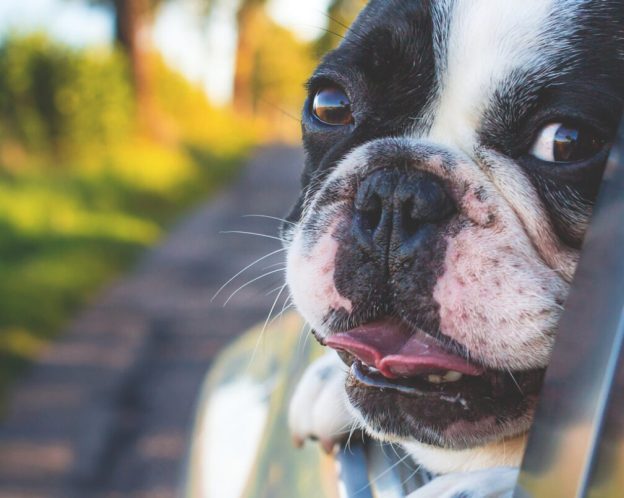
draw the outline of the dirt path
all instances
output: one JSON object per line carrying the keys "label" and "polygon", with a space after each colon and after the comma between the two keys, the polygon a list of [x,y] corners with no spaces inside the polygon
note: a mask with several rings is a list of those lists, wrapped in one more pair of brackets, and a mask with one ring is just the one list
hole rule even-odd
{"label": "dirt path", "polygon": [[230,285],[214,302],[210,300],[221,284],[253,260],[280,247],[278,240],[218,232],[228,229],[276,234],[277,221],[260,218],[241,218],[248,213],[282,217],[295,199],[302,158],[300,150],[277,146],[260,149],[238,182],[218,198],[201,206],[177,226],[162,245],[148,253],[133,273],[112,287],[74,321],[61,341],[52,346],[13,392],[8,416],[0,423],[0,498],[61,497],[143,497],[156,498],[173,496],[177,488],[197,391],[214,355],[238,334],[265,317],[275,296],[266,294],[283,279],[279,271],[241,290],[223,309],[222,305],[230,293],[251,278],[278,269],[271,265],[280,259],[268,259]]}

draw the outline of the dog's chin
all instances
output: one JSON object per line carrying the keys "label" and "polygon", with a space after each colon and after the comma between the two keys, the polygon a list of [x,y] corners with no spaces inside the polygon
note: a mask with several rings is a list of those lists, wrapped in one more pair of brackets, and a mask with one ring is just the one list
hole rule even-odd
{"label": "dog's chin", "polygon": [[371,433],[382,440],[397,441],[415,441],[434,446],[451,449],[467,449],[523,434],[530,426],[543,374],[541,370],[513,374],[515,382],[508,373],[490,371],[478,378],[465,378],[457,382],[445,384],[433,384],[424,379],[408,379],[392,382],[355,361],[347,380],[346,389],[349,400]]}
{"label": "dog's chin", "polygon": [[[348,398],[355,412],[370,433],[380,439],[395,442],[417,442],[446,449],[461,450],[478,447],[523,434],[529,429],[543,378],[546,369],[519,371],[489,369],[468,360],[466,356],[422,332],[410,335],[408,341],[403,343],[401,328],[387,322],[381,321],[358,328],[351,332],[333,334],[322,342],[336,349],[344,362],[350,369],[346,384]],[[396,349],[390,353],[388,347]]]}

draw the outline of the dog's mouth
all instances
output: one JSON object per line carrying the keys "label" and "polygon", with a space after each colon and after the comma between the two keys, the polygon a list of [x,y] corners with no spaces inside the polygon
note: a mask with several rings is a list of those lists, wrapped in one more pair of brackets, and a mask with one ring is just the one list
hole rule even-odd
{"label": "dog's mouth", "polygon": [[545,369],[516,372],[490,369],[471,361],[464,355],[458,353],[441,341],[421,331],[415,331],[401,323],[390,320],[385,320],[364,325],[348,331],[334,334],[325,340],[325,345],[337,350],[343,361],[351,368],[350,375],[352,381],[362,386],[414,397],[436,397],[443,401],[469,403],[485,398],[491,399],[508,396],[511,390],[522,396],[539,393]]}

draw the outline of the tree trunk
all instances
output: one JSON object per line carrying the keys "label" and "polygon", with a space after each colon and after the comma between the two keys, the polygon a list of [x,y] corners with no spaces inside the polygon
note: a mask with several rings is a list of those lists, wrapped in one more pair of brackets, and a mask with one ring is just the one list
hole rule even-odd
{"label": "tree trunk", "polygon": [[117,41],[127,55],[130,67],[137,108],[137,116],[141,126],[145,125],[150,126],[151,119],[153,112],[152,89],[149,64],[149,52],[146,46],[145,33],[150,13],[148,0],[114,0],[116,14],[115,23],[115,35]]}
{"label": "tree trunk", "polygon": [[260,31],[264,24],[264,18],[262,6],[256,5],[242,5],[237,14],[238,37],[237,42],[236,60],[233,89],[233,102],[235,110],[244,114],[253,114],[255,105],[253,97],[253,80],[255,60],[257,53],[257,44],[261,35]]}

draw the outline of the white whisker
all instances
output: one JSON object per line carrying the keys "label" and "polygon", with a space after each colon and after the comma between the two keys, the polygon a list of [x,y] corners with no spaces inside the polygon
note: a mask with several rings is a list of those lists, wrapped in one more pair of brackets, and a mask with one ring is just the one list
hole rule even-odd
{"label": "white whisker", "polygon": [[392,449],[394,453],[397,458],[401,458],[401,457],[397,451],[395,447],[394,443],[389,443],[391,448]]}
{"label": "white whisker", "polygon": [[261,218],[274,220],[286,223],[294,226],[297,224],[296,223],[289,221],[285,219],[273,216],[257,214],[249,214],[247,215],[243,215],[242,218]]}
{"label": "white whisker", "polygon": [[270,324],[274,322],[279,318],[281,319],[283,317],[284,313],[290,309],[294,308],[294,303],[291,302],[291,296],[289,295],[285,300],[283,304],[279,314],[274,317],[271,321]]}
{"label": "white whisker", "polygon": [[281,288],[280,292],[277,295],[270,309],[266,319],[260,335],[262,336],[264,333],[267,327],[270,322],[271,316],[283,291],[287,288],[287,284],[285,283],[284,283]]}
{"label": "white whisker", "polygon": [[305,320],[299,332],[298,339],[298,343],[297,347],[298,353],[296,353],[300,356],[303,354],[306,340],[304,337],[307,337],[307,333],[309,333],[309,330],[306,334],[305,329],[308,328],[311,330],[310,326]]}
{"label": "white whisker", "polygon": [[245,267],[237,273],[226,282],[219,288],[215,294],[211,299],[212,303],[216,297],[221,293],[226,286],[243,273],[258,263],[274,255],[286,250],[286,248],[282,248],[277,250],[263,256],[257,259],[253,262]]}
{"label": "white whisker", "polygon": [[264,295],[267,296],[268,296],[278,291],[282,288],[283,285],[281,285],[269,291]]}
{"label": "white whisker", "polygon": [[254,359],[267,327],[272,314],[279,299],[283,291],[287,287],[286,283],[282,285],[280,292],[277,295],[270,309],[261,331],[256,342],[254,349],[249,362],[248,368],[250,367]]}
{"label": "white whisker", "polygon": [[349,432],[349,435],[345,444],[345,448],[348,449],[351,453],[351,445],[350,447],[352,437],[353,437],[354,432],[359,428],[360,430],[361,428],[358,421],[353,421],[351,425],[351,428]]}
{"label": "white whisker", "polygon": [[228,298],[223,305],[224,308],[234,296],[241,290],[245,288],[255,282],[261,279],[276,273],[285,271],[282,269],[278,269],[263,274],[249,281],[234,291]]}
{"label": "white whisker", "polygon": [[310,324],[304,338],[304,344],[309,340],[310,336],[312,333],[313,328]]}
{"label": "white whisker", "polygon": [[404,485],[410,480],[419,472],[422,467],[422,465],[417,465],[416,469],[402,482],[402,486],[406,486]]}
{"label": "white whisker", "polygon": [[521,395],[525,396],[520,386],[509,367],[506,367],[506,369]]}
{"label": "white whisker", "polygon": [[356,495],[366,489],[370,487],[385,475],[392,471],[395,468],[411,456],[408,454],[402,457],[396,462],[394,464],[378,475],[365,486],[363,487],[355,493]]}
{"label": "white whisker", "polygon": [[286,269],[286,263],[282,261],[271,265],[269,265],[263,268],[263,271],[266,270],[282,265],[283,269]]}
{"label": "white whisker", "polygon": [[286,242],[281,238],[279,237],[266,234],[244,231],[235,230],[232,230],[228,231],[221,231],[218,233],[223,234],[232,234],[247,235],[270,239],[272,240],[276,240],[282,242]]}

